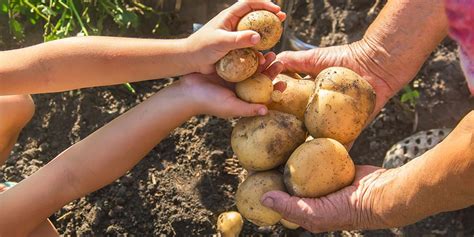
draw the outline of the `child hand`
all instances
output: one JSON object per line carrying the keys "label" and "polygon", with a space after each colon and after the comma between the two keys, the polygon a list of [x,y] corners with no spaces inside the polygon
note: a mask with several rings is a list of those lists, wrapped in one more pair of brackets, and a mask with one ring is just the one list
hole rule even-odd
{"label": "child hand", "polygon": [[[191,66],[194,72],[209,74],[215,71],[215,63],[230,51],[239,48],[245,48],[255,46],[260,40],[260,35],[256,32],[248,30],[234,32],[240,19],[249,12],[256,10],[267,10],[274,13],[284,22],[286,14],[280,11],[280,7],[269,1],[240,1],[220,13],[199,30],[188,38],[186,44],[191,54],[189,62],[195,62]],[[260,55],[260,63],[263,64],[264,62],[263,56]]]}
{"label": "child hand", "polygon": [[[268,111],[267,107],[262,104],[254,104],[248,103],[239,99],[234,92],[234,88],[235,84],[224,81],[215,73],[208,75],[194,73],[182,77],[174,86],[180,87],[183,90],[181,94],[184,94],[192,97],[192,100],[196,109],[195,114],[208,114],[223,118],[255,116],[260,115],[265,115]],[[279,62],[274,62],[270,67],[269,64],[273,62],[276,57],[274,53],[268,53],[266,56],[266,63],[260,66],[259,71],[263,73],[273,80],[283,69],[283,65]]]}

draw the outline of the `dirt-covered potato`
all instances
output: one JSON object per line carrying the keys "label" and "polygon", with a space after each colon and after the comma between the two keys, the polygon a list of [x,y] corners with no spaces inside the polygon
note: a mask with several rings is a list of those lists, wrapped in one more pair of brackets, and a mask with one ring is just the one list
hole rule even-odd
{"label": "dirt-covered potato", "polygon": [[220,233],[222,237],[238,237],[242,229],[244,223],[241,214],[235,211],[228,211],[230,212],[225,212],[220,214],[217,221],[217,229],[219,233]]}
{"label": "dirt-covered potato", "polygon": [[248,78],[254,74],[257,70],[259,64],[258,59],[257,53],[255,50],[248,48],[242,49],[236,49],[231,51],[216,63],[216,70],[217,74],[225,80],[231,82],[237,82],[242,81]]}
{"label": "dirt-covered potato", "polygon": [[316,138],[332,138],[344,144],[352,142],[361,132],[374,109],[376,96],[374,91],[371,85],[357,74],[349,69],[340,67],[332,67],[324,70],[316,77],[316,88],[314,93],[311,97],[305,115],[305,124],[310,134]]}
{"label": "dirt-covered potato", "polygon": [[293,153],[285,165],[284,176],[285,184],[290,194],[300,197],[321,197],[336,191],[351,184],[355,176],[355,167],[353,162],[344,146],[336,140],[328,138],[317,138],[299,146]]}
{"label": "dirt-covered potato", "polygon": [[284,219],[281,219],[280,222],[285,228],[294,230],[299,228],[300,226],[296,224],[291,222]]}
{"label": "dirt-covered potato", "polygon": [[299,145],[303,143],[306,137],[306,132],[302,121],[298,120],[294,115],[284,113],[276,111],[269,111],[268,115],[245,118],[239,120],[232,132],[231,141],[232,148],[238,159],[241,166],[248,170],[259,171],[269,170],[285,163],[291,154]]}
{"label": "dirt-covered potato", "polygon": [[249,221],[259,226],[268,226],[276,224],[281,218],[280,214],[262,205],[260,201],[261,197],[266,193],[270,191],[285,191],[285,188],[282,175],[276,171],[266,171],[264,172],[257,172],[251,175],[239,186],[235,197],[236,199],[236,206],[240,213]]}
{"label": "dirt-covered potato", "polygon": [[314,91],[315,85],[314,81],[308,80],[304,80],[296,79],[284,74],[279,74],[273,82],[275,84],[281,82],[286,83],[286,89],[282,92],[278,90],[274,90],[271,95],[272,100],[268,107],[270,109],[292,114],[298,117],[299,119],[304,120],[304,115],[309,99]]}
{"label": "dirt-covered potato", "polygon": [[236,93],[239,98],[250,103],[259,103],[264,104],[268,103],[271,99],[271,95],[273,90],[273,85],[271,79],[265,75],[260,73],[257,73],[245,80],[237,83],[235,87]]}
{"label": "dirt-covered potato", "polygon": [[242,18],[239,22],[237,26],[237,31],[248,30],[252,30],[258,32],[261,37],[261,41],[255,46],[253,48],[257,50],[267,50],[273,47],[277,44],[281,37],[283,30],[282,24],[277,16],[273,13],[268,11],[262,10],[257,10],[249,13]]}

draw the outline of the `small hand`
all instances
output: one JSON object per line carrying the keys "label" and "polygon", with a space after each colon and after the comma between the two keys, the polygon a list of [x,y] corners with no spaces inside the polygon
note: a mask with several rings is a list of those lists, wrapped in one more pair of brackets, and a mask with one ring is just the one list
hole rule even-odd
{"label": "small hand", "polygon": [[[194,73],[182,77],[176,84],[185,90],[184,94],[189,94],[197,105],[196,108],[197,109],[196,114],[208,114],[224,118],[232,117],[265,115],[268,110],[266,106],[262,104],[254,104],[248,103],[239,99],[234,92],[234,88],[235,84],[224,81],[217,74],[203,75],[205,74]],[[266,63],[260,66],[258,70],[273,80],[282,70],[284,66],[279,62],[274,62],[276,55],[273,53],[268,53],[265,57]]]}
{"label": "small hand", "polygon": [[261,199],[262,204],[280,213],[284,219],[295,223],[312,232],[321,232],[341,230],[349,230],[371,228],[377,228],[383,225],[378,216],[373,212],[372,208],[380,192],[379,186],[382,186],[384,178],[381,177],[386,174],[386,170],[372,166],[357,166],[355,179],[352,185],[344,188],[336,192],[320,198],[302,198],[291,196],[284,192],[278,191],[272,191],[265,194]]}
{"label": "small hand", "polygon": [[[249,12],[256,10],[267,10],[274,13],[283,21],[286,17],[285,13],[280,11],[280,7],[269,1],[240,1],[220,13],[199,30],[187,39],[187,44],[192,56],[191,60],[197,63],[191,67],[197,72],[205,74],[209,74],[215,71],[215,63],[230,51],[235,49],[251,47],[255,45],[260,41],[260,37],[258,33],[250,30],[244,31],[234,31],[240,19]],[[260,53],[260,63],[264,64],[264,59]]]}

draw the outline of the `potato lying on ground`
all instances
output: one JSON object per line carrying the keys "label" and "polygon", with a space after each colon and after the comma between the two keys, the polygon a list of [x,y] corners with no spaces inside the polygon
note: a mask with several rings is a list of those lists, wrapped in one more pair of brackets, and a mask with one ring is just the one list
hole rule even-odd
{"label": "potato lying on ground", "polygon": [[271,79],[265,75],[260,73],[257,73],[245,80],[237,83],[235,87],[236,93],[239,98],[250,103],[259,103],[264,104],[270,102],[271,96],[273,89],[273,85]]}
{"label": "potato lying on ground", "polygon": [[241,118],[233,130],[231,138],[231,146],[238,159],[241,166],[248,170],[259,171],[272,169],[282,164],[284,164],[291,154],[299,145],[303,143],[306,137],[306,132],[304,128],[303,122],[299,120],[293,115],[275,111],[269,111],[268,115],[245,118]]}
{"label": "potato lying on ground", "polygon": [[299,228],[300,226],[296,224],[291,222],[284,219],[281,219],[280,222],[285,228],[294,230]]}
{"label": "potato lying on ground", "polygon": [[332,138],[344,144],[351,142],[358,136],[364,127],[369,117],[374,110],[376,95],[371,85],[357,74],[349,69],[340,67],[332,67],[324,70],[316,77],[316,88],[314,93],[311,97],[305,115],[305,124],[309,132],[313,137],[317,138],[321,137]]}
{"label": "potato lying on ground", "polygon": [[217,224],[217,228],[218,232],[223,236],[221,237],[238,237],[242,229],[244,223],[241,214],[235,211],[228,211],[230,212],[225,212],[220,214],[218,218]]}
{"label": "potato lying on ground", "polygon": [[298,117],[299,119],[304,120],[304,115],[309,99],[314,91],[315,87],[315,83],[310,80],[301,80],[293,78],[284,74],[279,74],[272,83],[285,82],[286,84],[286,89],[282,92],[278,90],[274,90],[272,93],[272,102],[268,106],[269,109],[283,112],[292,114]]}
{"label": "potato lying on ground", "polygon": [[237,208],[242,215],[251,222],[259,226],[268,226],[276,224],[281,218],[280,214],[262,205],[260,201],[261,197],[267,192],[272,191],[285,191],[285,188],[282,175],[276,171],[267,171],[263,172],[257,172],[251,175],[239,186],[235,197]]}
{"label": "potato lying on ground", "polygon": [[237,49],[231,51],[216,63],[216,70],[217,74],[225,80],[231,82],[237,82],[242,81],[248,78],[254,74],[257,70],[259,64],[258,60],[257,51],[247,48],[242,49]]}
{"label": "potato lying on ground", "polygon": [[249,13],[242,18],[239,22],[237,26],[237,31],[248,30],[252,30],[258,32],[261,37],[260,41],[256,46],[252,47],[257,50],[267,50],[273,47],[277,44],[281,37],[283,30],[282,24],[277,16],[273,13],[268,11],[262,10],[257,10]]}
{"label": "potato lying on ground", "polygon": [[340,143],[333,139],[327,138],[317,138],[299,146],[293,153],[286,164],[284,172],[284,179],[286,187],[291,194],[300,197],[321,197],[336,191],[351,184],[355,176],[355,167],[353,162],[344,146]]}

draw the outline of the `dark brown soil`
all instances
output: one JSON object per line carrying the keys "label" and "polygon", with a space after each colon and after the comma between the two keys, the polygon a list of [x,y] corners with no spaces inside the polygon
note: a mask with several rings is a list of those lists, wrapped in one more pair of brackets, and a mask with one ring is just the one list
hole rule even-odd
{"label": "dark brown soil", "polygon": [[[233,122],[206,116],[199,116],[191,119],[153,149],[134,169],[112,184],[94,193],[68,204],[51,217],[61,234],[84,236],[153,236],[161,234],[178,236],[214,234],[216,220],[219,213],[228,210],[235,210],[234,194],[243,172],[236,163],[229,141]],[[121,86],[87,89],[55,94],[34,95],[37,108],[35,117],[22,133],[11,157],[5,166],[0,167],[0,180],[20,181],[40,168],[62,151],[173,81],[173,79],[161,80],[134,84],[138,95],[131,94]],[[474,108],[474,100],[470,97],[457,60],[455,43],[447,38],[432,55],[413,82],[421,95],[414,111],[400,101],[399,95],[392,99],[356,142],[351,153],[356,163],[363,164],[381,165],[386,151],[391,145],[416,131],[433,128],[452,127],[469,111]],[[292,13],[294,20],[292,27],[298,31],[300,37],[319,46],[328,46],[351,42],[359,39],[381,6],[374,8],[374,14],[369,14],[375,0],[329,0],[319,1],[299,0],[296,11]],[[372,236],[389,236],[403,234],[410,236],[432,235],[439,236],[449,235],[474,236],[474,207],[462,210],[438,215],[399,230],[340,232],[320,235],[353,236],[357,235]],[[312,236],[303,230],[289,231],[279,226],[271,228],[258,228],[246,222],[244,234],[273,234],[293,236]],[[416,113],[419,121],[415,122]]]}

